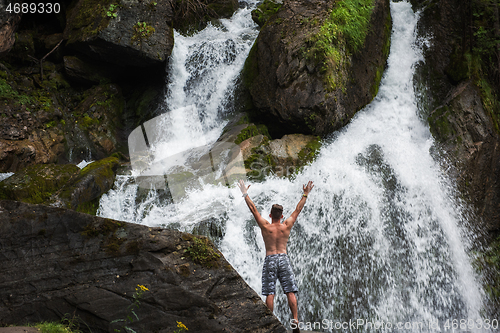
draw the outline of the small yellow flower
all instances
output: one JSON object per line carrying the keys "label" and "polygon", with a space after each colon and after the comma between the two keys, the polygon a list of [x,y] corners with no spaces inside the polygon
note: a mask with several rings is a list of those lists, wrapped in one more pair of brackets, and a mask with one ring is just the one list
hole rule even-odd
{"label": "small yellow flower", "polygon": [[138,286],[141,290],[142,291],[148,291],[150,290],[143,285],[138,285]]}
{"label": "small yellow flower", "polygon": [[181,322],[177,321],[177,327],[183,329],[188,330],[188,328]]}

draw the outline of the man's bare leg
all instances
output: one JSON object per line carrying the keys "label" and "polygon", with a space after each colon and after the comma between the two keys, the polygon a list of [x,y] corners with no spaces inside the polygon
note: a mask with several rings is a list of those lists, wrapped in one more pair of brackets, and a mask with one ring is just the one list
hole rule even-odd
{"label": "man's bare leg", "polygon": [[274,296],[276,295],[272,294],[269,294],[271,295],[267,295],[266,300],[266,304],[271,311],[272,312],[273,312],[274,304]]}
{"label": "man's bare leg", "polygon": [[289,306],[292,313],[293,319],[295,319],[297,322],[298,324],[298,311],[297,300],[295,294],[296,293],[291,292],[286,294],[287,296]]}

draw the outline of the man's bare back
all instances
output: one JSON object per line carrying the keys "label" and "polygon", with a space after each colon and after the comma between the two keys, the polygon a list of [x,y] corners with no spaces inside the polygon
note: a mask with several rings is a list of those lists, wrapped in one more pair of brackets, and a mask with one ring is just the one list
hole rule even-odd
{"label": "man's bare back", "polygon": [[266,224],[261,227],[261,231],[264,241],[266,249],[266,255],[269,255],[281,253],[287,253],[286,249],[288,240],[290,234],[291,228],[290,224],[283,223],[277,222],[279,223],[270,223]]}
{"label": "man's bare back", "polygon": [[[287,244],[291,230],[299,214],[302,210],[305,204],[308,195],[314,186],[312,181],[309,181],[307,185],[303,185],[303,194],[294,212],[285,220],[281,223],[283,207],[279,205],[273,205],[270,216],[271,223],[262,217],[252,200],[249,197],[247,191],[250,186],[246,187],[242,179],[238,184],[246,203],[260,228],[264,241],[266,249],[266,256],[263,271],[263,282],[262,293],[266,296],[266,304],[272,311],[274,304],[275,282],[278,277],[283,288],[283,290],[286,294],[293,318],[292,322],[298,325],[298,314],[297,301],[295,294],[298,290],[287,253]],[[300,331],[295,324],[294,333]],[[279,269],[280,273],[276,275],[275,269]],[[269,264],[272,260],[273,264]],[[271,265],[273,269],[269,269]]]}

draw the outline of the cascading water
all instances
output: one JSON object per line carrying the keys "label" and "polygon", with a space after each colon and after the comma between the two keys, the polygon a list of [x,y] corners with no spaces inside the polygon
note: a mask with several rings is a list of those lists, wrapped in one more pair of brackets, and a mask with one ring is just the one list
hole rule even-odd
{"label": "cascading water", "polygon": [[[480,319],[482,297],[469,261],[459,226],[465,222],[461,212],[462,208],[454,199],[452,188],[430,152],[433,140],[425,124],[419,117],[412,81],[414,67],[422,58],[415,35],[415,29],[418,17],[407,2],[391,3],[393,30],[388,67],[375,100],[356,115],[349,125],[324,145],[317,159],[292,180],[270,177],[260,183],[252,184],[249,193],[263,216],[267,216],[273,203],[283,203],[285,216],[291,214],[300,198],[303,184],[310,180],[315,181],[315,186],[291,234],[288,249],[299,285],[299,318],[305,322],[320,322],[323,331],[336,331],[335,323],[361,320],[382,323],[410,323],[414,326],[406,331],[436,331],[436,323],[443,329],[455,319]],[[167,104],[174,108],[196,104],[201,126],[192,126],[180,115],[170,115],[169,120],[180,134],[168,134],[165,145],[156,147],[156,156],[166,157],[171,153],[172,141],[183,149],[215,141],[223,128],[222,111],[232,93],[231,89],[256,34],[255,27],[249,18],[249,9],[242,9],[230,20],[222,20],[222,27],[210,27],[190,38],[177,35],[171,70],[172,76]],[[237,189],[211,185],[190,193],[181,201],[174,204],[152,191],[137,201],[137,188],[129,176],[119,176],[114,189],[101,199],[99,215],[143,224],[168,226],[190,231],[195,223],[211,218],[225,228],[225,235],[219,245],[220,250],[252,288],[260,293],[262,264],[266,252],[260,232]],[[279,290],[275,303],[275,314],[287,326],[290,317],[286,299]],[[343,331],[365,332],[366,326],[344,327]],[[215,46],[215,53],[206,49]]]}

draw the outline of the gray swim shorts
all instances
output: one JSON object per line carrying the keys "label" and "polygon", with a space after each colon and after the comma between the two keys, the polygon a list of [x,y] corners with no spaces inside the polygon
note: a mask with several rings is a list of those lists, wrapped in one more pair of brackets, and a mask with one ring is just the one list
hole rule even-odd
{"label": "gray swim shorts", "polygon": [[294,292],[294,293],[298,291],[294,275],[289,258],[286,253],[280,253],[266,256],[264,263],[262,275],[262,294],[265,295],[275,294],[276,279],[279,279],[281,285],[284,293]]}

